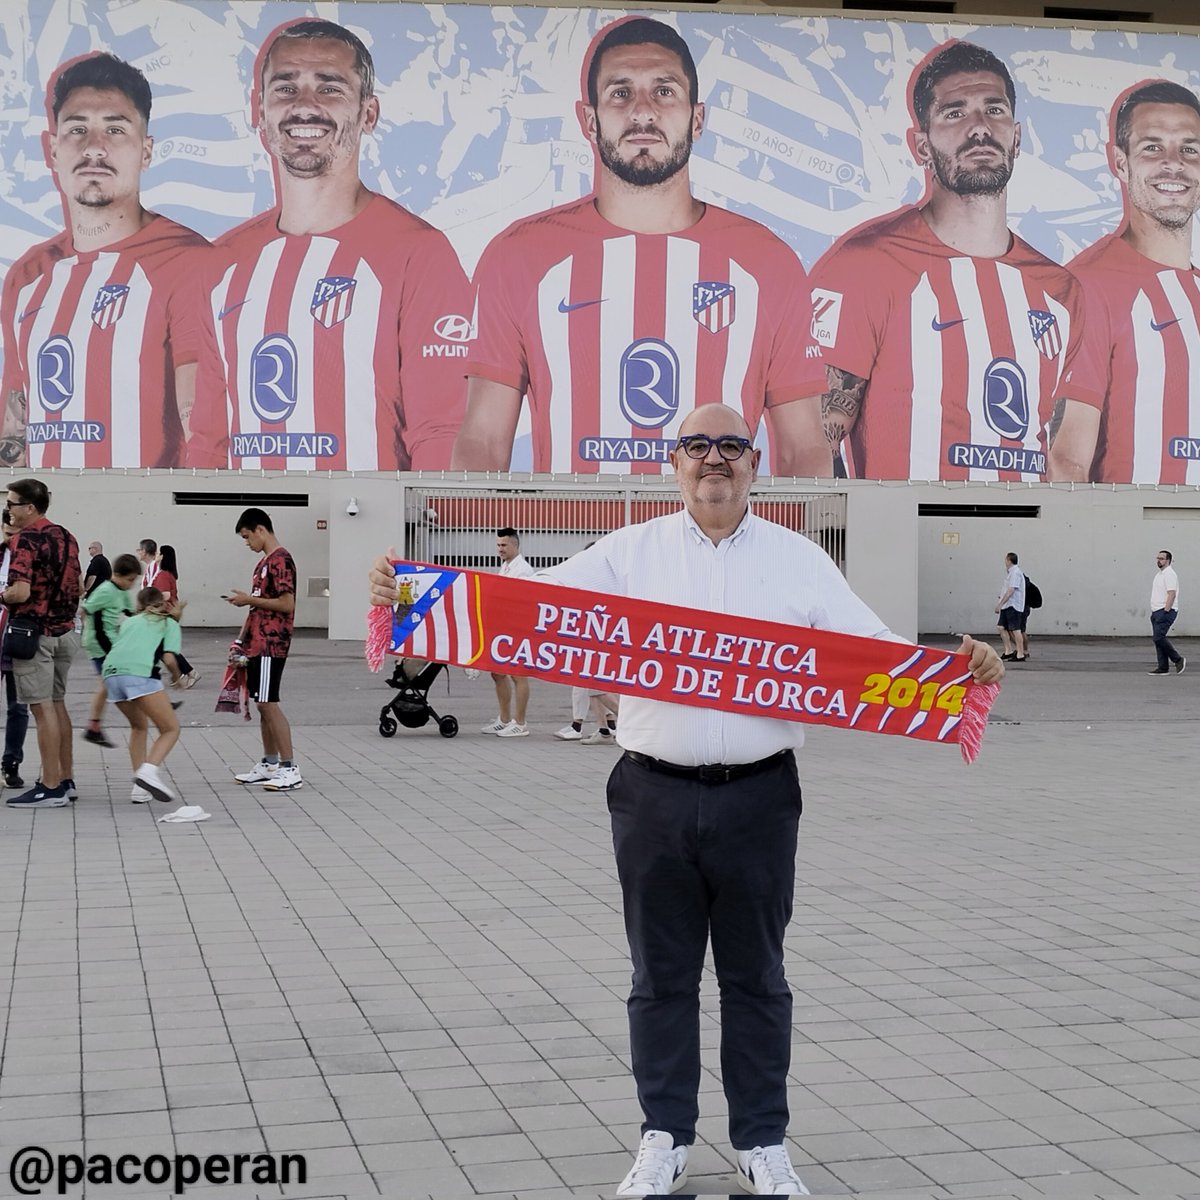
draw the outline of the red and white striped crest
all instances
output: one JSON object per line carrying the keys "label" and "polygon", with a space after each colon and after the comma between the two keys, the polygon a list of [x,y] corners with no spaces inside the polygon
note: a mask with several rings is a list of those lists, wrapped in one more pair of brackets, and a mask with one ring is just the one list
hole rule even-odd
{"label": "red and white striped crest", "polygon": [[1028,313],[1031,332],[1035,342],[1042,354],[1049,359],[1056,359],[1062,350],[1062,343],[1057,319],[1054,314],[1044,310],[1030,309]]}
{"label": "red and white striped crest", "polygon": [[351,313],[356,280],[350,277],[335,276],[319,278],[315,287],[310,310],[314,318],[327,329],[333,327],[348,318]]}
{"label": "red and white striped crest", "polygon": [[99,288],[92,308],[91,319],[98,328],[106,329],[117,322],[124,312],[130,288],[123,284],[108,284]]}
{"label": "red and white striped crest", "polygon": [[733,323],[736,313],[735,309],[736,289],[731,283],[724,282],[700,281],[693,285],[693,315],[696,321],[711,333],[719,333]]}

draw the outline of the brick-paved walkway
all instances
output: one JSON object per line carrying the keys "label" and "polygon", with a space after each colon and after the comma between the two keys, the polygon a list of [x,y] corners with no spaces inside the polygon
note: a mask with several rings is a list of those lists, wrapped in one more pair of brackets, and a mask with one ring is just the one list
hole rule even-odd
{"label": "brick-paved walkway", "polygon": [[[0,994],[7,1003],[0,1094],[0,1161],[23,1144],[84,1154],[305,1151],[310,1181],[286,1196],[610,1196],[638,1137],[622,1007],[629,974],[601,785],[615,752],[553,741],[570,705],[567,691],[535,686],[530,739],[500,742],[475,731],[494,712],[487,678],[434,692],[464,727],[454,741],[427,729],[382,740],[374,727],[387,690],[360,667],[352,646],[304,638],[284,680],[306,788],[277,796],[231,782],[257,751],[256,726],[211,713],[223,639],[192,632],[189,648],[206,677],[181,711],[190,721],[170,768],[187,799],[214,814],[205,825],[156,825],[164,806],[131,806],[125,754],[78,744],[79,804],[35,814],[0,808]],[[928,1196],[1200,1195],[1200,833],[1195,725],[1200,671],[1149,679],[1150,643],[1035,640],[1033,659],[1002,693],[980,765],[966,770],[951,750],[828,731],[813,732],[801,765],[807,794],[788,967],[796,998],[791,1141],[800,1171],[813,1193]],[[703,1113],[689,1187],[704,1195],[735,1191],[717,1076],[714,987],[705,979]],[[165,1195],[167,1188],[91,1187],[88,1196]],[[81,715],[92,678],[77,670],[70,706]],[[195,1185],[188,1194],[241,1198],[254,1189]]]}

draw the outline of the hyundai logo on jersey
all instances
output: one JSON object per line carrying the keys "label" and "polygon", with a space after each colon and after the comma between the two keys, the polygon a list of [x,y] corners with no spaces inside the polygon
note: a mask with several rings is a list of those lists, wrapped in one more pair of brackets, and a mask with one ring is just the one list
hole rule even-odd
{"label": "hyundai logo on jersey", "polygon": [[350,277],[332,276],[320,278],[316,283],[310,308],[310,312],[317,322],[328,329],[333,327],[348,318],[351,313],[356,280]]}
{"label": "hyundai logo on jersey", "polygon": [[670,345],[656,338],[643,338],[631,344],[621,356],[619,377],[619,400],[622,413],[631,423],[644,429],[661,429],[674,418],[679,408],[679,359]]}
{"label": "hyundai logo on jersey", "polygon": [[736,293],[735,287],[727,282],[699,281],[693,285],[693,315],[695,320],[711,333],[718,333],[734,322]]}
{"label": "hyundai logo on jersey", "polygon": [[255,414],[264,422],[275,423],[286,421],[294,411],[297,403],[297,386],[298,358],[295,344],[284,334],[269,334],[257,344],[250,358],[250,404]]}
{"label": "hyundai logo on jersey", "polygon": [[99,329],[105,329],[116,323],[123,314],[130,290],[128,286],[123,284],[107,284],[98,289],[91,313],[91,320]]}
{"label": "hyundai logo on jersey", "polygon": [[1028,431],[1030,417],[1026,378],[1021,366],[1011,359],[1000,357],[992,360],[984,373],[984,416],[989,427],[1001,437],[1019,441],[1024,439]]}
{"label": "hyundai logo on jersey", "polygon": [[74,397],[74,350],[67,336],[55,335],[45,341],[38,351],[36,359],[36,374],[39,402],[46,412],[60,413]]}

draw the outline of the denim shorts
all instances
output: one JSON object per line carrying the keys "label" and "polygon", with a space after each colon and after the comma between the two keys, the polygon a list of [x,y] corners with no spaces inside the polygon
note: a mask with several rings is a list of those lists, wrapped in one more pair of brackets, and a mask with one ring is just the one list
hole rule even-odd
{"label": "denim shorts", "polygon": [[150,694],[165,690],[162,681],[157,679],[131,675],[114,675],[105,677],[104,681],[110,702],[131,701]]}

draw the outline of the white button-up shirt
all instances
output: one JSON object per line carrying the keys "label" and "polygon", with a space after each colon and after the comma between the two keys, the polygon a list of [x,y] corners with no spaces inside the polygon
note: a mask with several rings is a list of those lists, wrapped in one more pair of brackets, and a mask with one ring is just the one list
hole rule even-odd
{"label": "white button-up shirt", "polygon": [[499,574],[519,579],[524,578],[529,578],[535,575],[534,569],[521,554],[517,554],[513,559],[502,562],[499,570]]}
{"label": "white button-up shirt", "polygon": [[[615,531],[577,555],[540,575],[569,586],[698,609],[850,634],[901,641],[853,592],[831,558],[808,538],[748,513],[734,533],[714,546],[686,510]],[[804,728],[800,723],[623,695],[617,732],[622,747],[684,766],[749,763],[804,744]]]}

